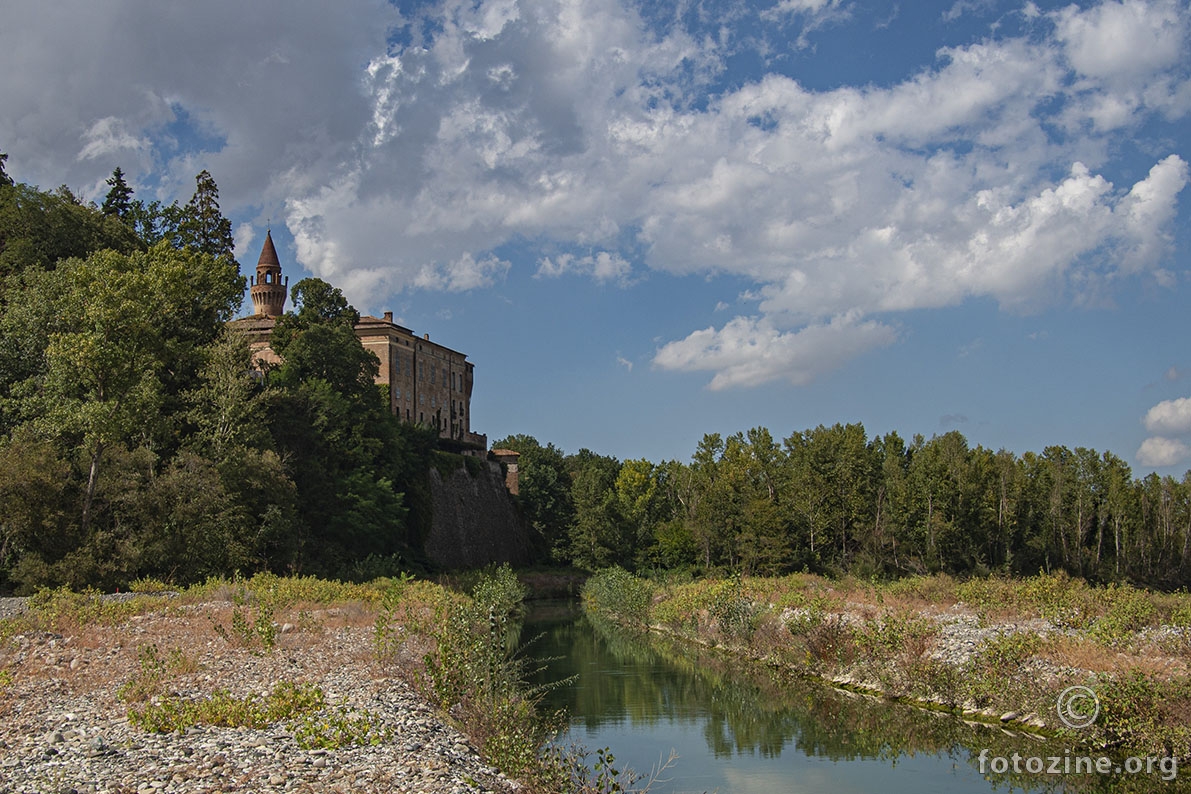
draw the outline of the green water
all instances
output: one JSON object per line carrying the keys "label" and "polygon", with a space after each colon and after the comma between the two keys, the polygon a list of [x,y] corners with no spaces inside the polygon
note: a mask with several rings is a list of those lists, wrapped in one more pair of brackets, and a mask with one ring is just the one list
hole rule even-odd
{"label": "green water", "polygon": [[[1060,759],[1060,766],[1089,751],[1003,731],[997,726],[972,726],[955,717],[847,693],[759,668],[715,651],[652,638],[646,640],[594,624],[575,609],[556,606],[529,616],[523,636],[538,636],[526,653],[537,658],[553,657],[535,679],[541,683],[575,677],[574,683],[550,691],[547,704],[568,710],[571,730],[560,741],[613,750],[617,763],[645,773],[676,751],[678,758],[649,789],[654,794],[719,791],[723,794],[794,794],[817,792],[901,794],[1005,791],[1170,792],[1183,790],[1179,782],[1165,783],[1157,767],[1148,775],[1062,774],[1058,775],[994,774],[991,760],[1019,754],[1023,773],[1027,757]],[[987,749],[985,775],[980,772],[980,752]]]}

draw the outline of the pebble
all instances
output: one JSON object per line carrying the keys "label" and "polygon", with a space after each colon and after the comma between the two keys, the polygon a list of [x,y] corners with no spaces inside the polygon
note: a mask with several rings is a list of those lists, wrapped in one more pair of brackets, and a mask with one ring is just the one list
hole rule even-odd
{"label": "pebble", "polygon": [[[510,794],[524,787],[484,763],[467,739],[408,684],[402,670],[376,661],[370,620],[311,632],[296,626],[279,637],[277,649],[235,647],[214,633],[207,609],[191,609],[182,614],[176,609],[151,613],[117,627],[88,626],[75,638],[46,633],[19,634],[0,644],[0,668],[12,673],[12,682],[0,692],[0,794],[71,792],[78,794],[153,794],[287,791],[310,792],[418,792],[422,794]],[[140,669],[139,649],[149,643],[156,644],[164,660],[175,647],[196,664],[193,672],[167,675],[161,693],[200,698],[221,687],[238,697],[270,691],[278,681],[308,682],[323,688],[332,711],[341,706],[375,715],[386,736],[378,744],[303,750],[284,721],[259,730],[198,725],[170,734],[147,733],[128,722],[128,706],[116,694]],[[69,639],[70,653],[59,665],[43,666],[46,655],[57,655]],[[0,600],[0,615],[13,613],[12,600]]]}

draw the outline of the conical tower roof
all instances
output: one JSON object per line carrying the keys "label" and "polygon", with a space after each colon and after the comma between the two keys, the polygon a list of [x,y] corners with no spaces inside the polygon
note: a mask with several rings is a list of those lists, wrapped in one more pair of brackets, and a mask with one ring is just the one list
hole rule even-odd
{"label": "conical tower roof", "polygon": [[271,236],[271,230],[267,230],[266,236],[258,262],[258,270],[264,266],[269,266],[280,269],[280,262],[273,242]]}

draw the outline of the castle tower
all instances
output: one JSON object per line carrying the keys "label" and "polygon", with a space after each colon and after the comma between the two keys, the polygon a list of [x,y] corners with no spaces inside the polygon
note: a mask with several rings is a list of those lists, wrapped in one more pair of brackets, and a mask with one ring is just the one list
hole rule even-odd
{"label": "castle tower", "polygon": [[283,314],[288,285],[288,278],[282,283],[280,263],[271,236],[268,230],[258,262],[255,277],[251,279],[250,294],[256,316],[279,317]]}

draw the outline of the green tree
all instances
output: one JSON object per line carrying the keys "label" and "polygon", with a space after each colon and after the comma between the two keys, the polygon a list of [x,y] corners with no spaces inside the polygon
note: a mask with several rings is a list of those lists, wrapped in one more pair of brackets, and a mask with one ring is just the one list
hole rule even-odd
{"label": "green tree", "polygon": [[114,216],[122,220],[126,219],[130,212],[133,191],[126,182],[121,168],[116,167],[106,183],[111,187],[105,198],[102,208],[102,213],[106,216]]}
{"label": "green tree", "polygon": [[301,563],[329,573],[341,570],[352,560],[374,555],[385,557],[409,550],[403,484],[409,482],[410,450],[375,381],[379,363],[354,334],[353,325],[358,315],[338,290],[317,279],[304,279],[291,289],[295,310],[278,320],[270,343],[283,362],[268,373],[267,414],[276,449],[289,464],[304,532],[296,542]]}
{"label": "green tree", "polygon": [[636,546],[618,512],[616,482],[621,467],[617,459],[596,454],[584,449],[567,461],[572,471],[571,499],[574,509],[574,518],[570,528],[571,558],[575,565],[591,570],[617,565],[631,564]]}
{"label": "green tree", "polygon": [[6,153],[0,152],[0,187],[11,186],[15,184],[13,179],[6,173],[5,164],[8,160],[8,156]]}
{"label": "green tree", "polygon": [[221,214],[218,188],[209,171],[203,170],[196,177],[196,191],[184,208],[177,231],[178,243],[183,247],[190,247],[215,257],[234,258],[234,243],[230,221]]}
{"label": "green tree", "polygon": [[652,556],[651,547],[655,545],[654,528],[662,518],[662,495],[659,484],[660,468],[645,459],[625,460],[621,465],[615,481],[616,510],[622,521],[636,553],[635,564],[640,564]]}
{"label": "green tree", "polygon": [[[18,416],[29,420],[46,436],[78,448],[84,456],[87,483],[83,492],[80,523],[84,537],[89,530],[101,466],[107,449],[120,444],[159,443],[165,417],[161,409],[171,397],[172,385],[188,379],[185,370],[198,368],[195,348],[210,341],[241,299],[242,282],[227,265],[200,254],[160,246],[127,256],[111,250],[100,251],[85,259],[64,260],[54,271],[23,283],[30,305],[45,305],[53,322],[48,333],[37,329],[19,329],[27,339],[45,338],[41,368],[13,388]],[[35,324],[46,319],[36,313],[20,317]]]}
{"label": "green tree", "polygon": [[68,192],[44,192],[24,183],[0,189],[0,278],[30,269],[52,269],[60,259],[75,257],[84,258],[97,251],[110,248],[127,254],[141,248],[133,231],[115,218],[106,216],[92,207],[83,206]]}
{"label": "green tree", "polygon": [[534,437],[526,434],[516,434],[492,443],[492,449],[509,449],[519,453],[519,491],[518,502],[534,533],[534,543],[538,558],[564,563],[571,560],[569,531],[574,515],[571,488],[571,478],[564,453],[551,443],[543,445]]}

